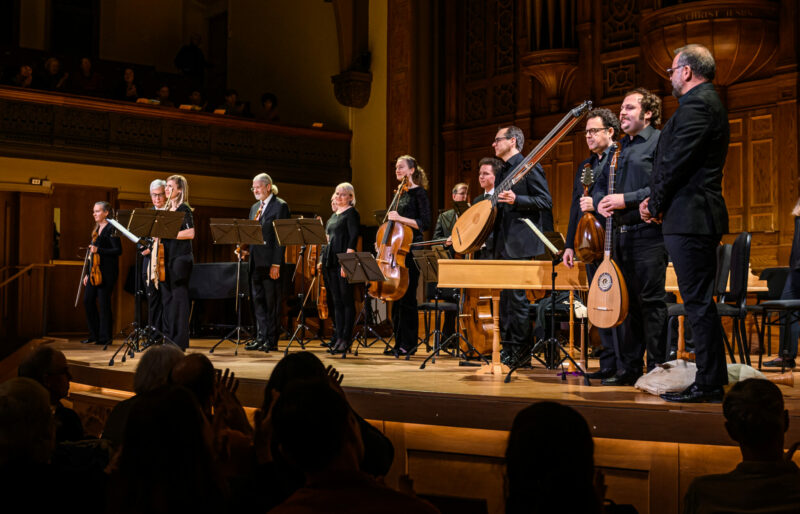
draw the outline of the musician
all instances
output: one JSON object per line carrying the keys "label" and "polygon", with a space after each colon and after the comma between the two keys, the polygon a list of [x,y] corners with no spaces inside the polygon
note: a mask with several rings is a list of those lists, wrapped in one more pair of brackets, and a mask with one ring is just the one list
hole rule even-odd
{"label": "musician", "polygon": [[192,209],[188,202],[188,184],[184,176],[172,175],[166,180],[167,210],[184,213],[184,219],[176,238],[163,240],[165,269],[165,280],[159,283],[163,307],[163,316],[164,334],[184,351],[189,345],[189,325],[190,305],[188,287],[193,265],[192,240],[195,236]]}
{"label": "musician", "polygon": [[[447,246],[451,246],[452,242],[450,238],[454,225],[457,219],[456,210],[454,208],[441,212],[438,216],[433,235],[433,239],[448,239]],[[468,185],[465,183],[459,183],[454,186],[452,190],[452,198],[453,202],[466,202],[468,199]]]}
{"label": "musician", "polygon": [[252,298],[257,326],[257,335],[255,341],[247,345],[246,349],[268,351],[277,350],[280,331],[280,315],[281,299],[280,268],[284,261],[284,247],[279,245],[272,222],[277,219],[285,219],[290,217],[290,210],[288,204],[277,196],[278,190],[268,173],[260,173],[253,178],[251,191],[257,201],[251,206],[249,218],[259,220],[262,227],[262,234],[266,244],[250,246],[250,270]]}
{"label": "musician", "polygon": [[[164,329],[163,324],[163,307],[161,293],[158,287],[158,278],[152,279],[151,256],[151,249],[146,249],[141,252],[144,257],[143,262],[142,269],[148,306],[148,325],[154,329],[163,333]],[[166,181],[162,179],[156,179],[151,182],[150,187],[150,195],[154,210],[163,210],[166,206],[166,196],[165,191]]]}
{"label": "musician", "polygon": [[[594,210],[592,194],[598,190],[597,178],[607,169],[610,162],[609,155],[611,145],[620,132],[620,126],[617,118],[609,109],[601,108],[593,110],[587,114],[585,129],[585,137],[591,156],[579,165],[574,181],[571,207],[564,251],[562,257],[563,264],[569,268],[574,267],[575,257],[574,242],[578,224],[583,212],[592,212],[602,224],[606,219]],[[601,350],[597,353],[600,363],[600,370],[586,375],[593,379],[606,379],[615,376],[618,369],[623,370],[624,366],[619,360],[617,331],[610,329],[598,329],[602,346]],[[595,180],[589,188],[589,195],[584,197],[581,179],[583,168],[587,164],[591,167]],[[591,284],[597,267],[597,263],[586,262],[587,279]]]}
{"label": "musician", "polygon": [[640,205],[640,215],[645,222],[661,223],[665,246],[672,260],[695,344],[697,371],[694,383],[682,392],[660,395],[664,400],[677,402],[697,402],[722,401],[723,387],[727,382],[727,371],[720,320],[713,297],[716,268],[716,250],[722,234],[728,232],[728,213],[722,193],[722,178],[730,137],[727,113],[712,83],[715,73],[715,61],[710,51],[700,44],[690,44],[676,50],[672,65],[667,71],[673,87],[673,95],[678,98],[679,107],[663,129],[656,150],[649,195]]}
{"label": "musician", "polygon": [[[779,315],[780,326],[779,347],[778,357],[764,363],[766,367],[785,367],[790,369],[795,367],[798,347],[798,340],[800,336],[800,322],[792,315],[784,312]],[[780,300],[793,300],[800,299],[800,197],[791,212],[794,219],[794,227],[793,240],[789,260],[789,271]]]}
{"label": "musician", "polygon": [[[527,218],[541,229],[541,213],[552,208],[552,200],[542,166],[537,164],[522,179],[509,189],[497,193],[497,213],[493,233],[493,242],[491,250],[495,259],[530,259],[537,255],[544,253],[544,245],[522,220]],[[520,345],[528,343],[530,336],[529,303],[524,290],[505,290],[501,292],[500,311],[501,334],[504,342]],[[525,160],[521,152],[524,142],[524,136],[521,129],[515,126],[508,126],[499,129],[492,145],[496,156],[505,163],[496,178],[495,186],[499,187],[515,168]]]}
{"label": "musician", "polygon": [[353,186],[345,181],[336,187],[335,194],[336,210],[326,223],[326,233],[328,237],[328,242],[323,257],[323,267],[328,270],[326,285],[328,294],[327,298],[332,299],[335,336],[336,341],[332,349],[334,353],[346,351],[352,343],[355,314],[355,304],[352,284],[348,283],[344,271],[341,267],[337,254],[342,253],[354,253],[357,249],[357,244],[360,233],[360,215],[355,208],[356,200]]}
{"label": "musician", "polygon": [[[411,228],[413,233],[413,242],[423,241],[423,232],[429,228],[431,219],[430,203],[426,191],[428,180],[423,169],[411,155],[403,155],[396,160],[395,166],[397,181],[407,177],[409,187],[407,192],[400,197],[396,211],[390,211],[387,215],[389,220],[399,222]],[[407,291],[401,299],[392,304],[392,319],[396,344],[395,351],[396,355],[406,355],[413,352],[416,347],[418,338],[417,289],[420,274],[413,259],[411,250],[406,256],[406,265],[409,276],[409,283]]]}
{"label": "musician", "polygon": [[118,237],[113,236],[113,227],[108,223],[107,219],[111,213],[111,207],[109,203],[104,201],[94,203],[92,214],[96,224],[92,234],[92,242],[88,248],[91,265],[95,255],[99,255],[99,269],[101,277],[100,285],[92,285],[90,278],[91,271],[90,267],[84,269],[83,284],[85,288],[84,295],[84,300],[88,329],[88,338],[81,343],[94,343],[100,345],[106,345],[112,342],[112,328],[113,318],[111,306],[111,298],[119,273],[118,259],[122,252],[121,244]]}
{"label": "musician", "polygon": [[666,361],[666,329],[667,309],[665,299],[665,283],[667,256],[660,225],[643,222],[637,207],[650,193],[650,178],[652,171],[654,154],[661,132],[654,127],[661,123],[661,99],[644,88],[637,88],[626,93],[620,108],[619,120],[624,135],[621,139],[616,175],[615,193],[607,196],[609,173],[607,168],[598,178],[598,183],[592,195],[599,213],[604,217],[613,216],[615,249],[614,257],[622,272],[628,291],[629,304],[627,317],[622,325],[616,328],[620,343],[617,348],[619,361],[623,367],[617,369],[616,375],[603,380],[602,385],[633,385],[642,374],[644,353],[647,349],[647,371]]}
{"label": "musician", "polygon": [[480,185],[483,190],[483,193],[475,197],[472,201],[473,205],[479,201],[489,199],[494,192],[494,189],[496,176],[502,168],[503,162],[496,158],[492,157],[484,157],[479,162],[479,169],[478,180]]}

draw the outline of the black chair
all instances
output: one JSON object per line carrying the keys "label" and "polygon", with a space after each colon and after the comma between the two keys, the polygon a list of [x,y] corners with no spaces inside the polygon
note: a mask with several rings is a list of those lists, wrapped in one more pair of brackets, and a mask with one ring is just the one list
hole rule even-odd
{"label": "black chair", "polygon": [[751,236],[748,232],[741,232],[732,245],[730,265],[730,288],[719,300],[717,304],[717,310],[720,317],[730,317],[733,323],[732,336],[732,345],[723,329],[723,337],[731,358],[732,362],[736,363],[733,346],[737,346],[741,362],[751,365],[745,323],[747,312],[746,303],[750,256]]}
{"label": "black chair", "polygon": [[[731,265],[732,245],[728,244],[722,244],[717,249],[717,264],[714,288],[714,295],[719,299],[725,295],[727,290],[727,285]],[[667,303],[668,312],[667,331],[667,343],[671,342],[673,326],[678,326],[673,321],[682,316],[686,316],[685,307],[683,303]],[[729,350],[732,354],[732,350],[726,340]]]}
{"label": "black chair", "polygon": [[[763,349],[765,340],[764,334],[766,331],[766,343],[767,355],[771,355],[771,327],[779,324],[780,315],[775,320],[771,316],[775,311],[770,312],[764,317],[765,310],[761,303],[767,301],[780,300],[784,287],[790,271],[788,267],[764,268],[758,279],[766,282],[769,290],[765,292],[758,292],[756,296],[756,304],[747,306],[748,313],[753,315],[754,322],[759,336],[759,344]],[[762,325],[759,324],[759,318],[762,318]]]}

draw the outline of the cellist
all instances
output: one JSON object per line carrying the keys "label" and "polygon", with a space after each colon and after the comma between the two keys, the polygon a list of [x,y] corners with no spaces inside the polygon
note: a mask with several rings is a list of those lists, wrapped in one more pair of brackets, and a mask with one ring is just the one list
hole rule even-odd
{"label": "cellist", "polygon": [[[396,179],[400,181],[407,177],[408,191],[401,196],[396,210],[386,214],[389,220],[398,222],[410,228],[413,234],[413,242],[423,241],[423,232],[429,228],[431,221],[430,203],[426,191],[428,180],[423,169],[411,155],[402,155],[395,162]],[[418,336],[417,290],[420,273],[413,259],[412,252],[408,252],[405,264],[408,270],[409,280],[408,288],[401,299],[392,304],[392,321],[394,329],[396,355],[406,355],[413,352],[416,347]]]}
{"label": "cellist", "polygon": [[102,345],[110,344],[112,340],[112,321],[111,298],[119,273],[118,258],[122,251],[121,243],[118,237],[113,236],[113,229],[106,220],[112,211],[109,202],[99,201],[93,205],[93,217],[96,224],[92,234],[92,241],[88,249],[91,266],[84,269],[83,283],[85,287],[84,300],[88,329],[88,338],[80,342]]}

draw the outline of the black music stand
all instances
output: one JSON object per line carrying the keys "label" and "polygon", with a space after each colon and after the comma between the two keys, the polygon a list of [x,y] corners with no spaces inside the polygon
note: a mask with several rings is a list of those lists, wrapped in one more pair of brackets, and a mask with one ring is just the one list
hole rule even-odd
{"label": "black music stand", "polygon": [[242,263],[241,245],[264,245],[261,223],[257,220],[243,219],[211,218],[209,221],[214,244],[235,244],[237,257],[236,276],[236,293],[235,307],[237,319],[237,325],[210,349],[208,353],[213,353],[216,348],[225,341],[229,341],[235,344],[235,356],[238,356],[238,346],[243,343],[242,334],[248,336],[243,339],[245,343],[254,339],[250,333],[242,326],[241,313],[241,303],[244,299],[246,293],[240,292],[240,271]]}
{"label": "black music stand", "polygon": [[304,351],[306,343],[312,341],[314,337],[306,338],[306,332],[314,333],[305,323],[305,298],[307,294],[305,287],[305,250],[307,245],[318,245],[327,244],[327,237],[321,220],[316,218],[297,218],[293,219],[278,219],[273,221],[273,225],[280,246],[300,246],[300,250],[298,255],[301,273],[301,292],[299,296],[300,309],[297,326],[289,341],[285,350],[285,355],[288,354],[290,346],[296,340]]}
{"label": "black music stand", "polygon": [[135,272],[136,293],[135,312],[135,320],[130,326],[132,330],[112,356],[109,362],[109,366],[113,366],[115,358],[121,350],[125,349],[122,356],[122,362],[126,361],[127,356],[134,357],[136,351],[140,350],[140,341],[148,341],[150,345],[167,343],[178,346],[165,335],[150,325],[143,327],[141,320],[141,305],[140,298],[143,294],[142,287],[142,257],[140,252],[148,248],[152,250],[153,238],[172,239],[176,238],[184,219],[184,214],[180,212],[149,209],[134,209],[127,221],[127,227],[113,225],[118,233],[126,237],[137,245],[137,254]]}
{"label": "black music stand", "polygon": [[[386,280],[377,263],[374,256],[368,252],[357,252],[353,253],[337,253],[338,260],[344,271],[349,284],[364,283],[364,296],[361,310],[355,321],[354,326],[362,319],[362,327],[355,339],[357,343],[353,353],[357,357],[359,345],[365,347],[371,346],[366,341],[368,332],[381,341],[389,348],[388,344],[370,325],[367,309],[369,300],[368,293],[368,282],[384,281]],[[345,358],[353,343],[342,351],[342,358]]]}
{"label": "black music stand", "polygon": [[[550,337],[537,341],[531,349],[529,362],[525,363],[517,362],[509,371],[504,381],[506,383],[510,382],[511,376],[515,370],[526,367],[531,369],[533,359],[537,360],[547,369],[555,369],[561,365],[562,370],[560,374],[562,381],[566,381],[567,372],[563,371],[563,363],[566,359],[578,370],[576,374],[583,376],[585,385],[590,386],[590,381],[585,372],[572,357],[555,334],[556,300],[556,280],[557,276],[556,265],[561,262],[561,257],[564,246],[563,236],[558,232],[543,234],[533,223],[525,219],[526,224],[545,245],[545,256],[551,260],[551,302]],[[570,309],[575,307],[571,304]]]}

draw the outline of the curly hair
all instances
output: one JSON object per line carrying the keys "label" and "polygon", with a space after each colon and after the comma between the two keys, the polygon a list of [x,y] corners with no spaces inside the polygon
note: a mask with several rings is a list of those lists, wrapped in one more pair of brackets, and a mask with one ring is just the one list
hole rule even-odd
{"label": "curly hair", "polygon": [[641,106],[641,112],[640,119],[644,119],[644,114],[649,111],[651,114],[651,118],[650,123],[654,126],[658,126],[661,124],[662,108],[662,101],[658,96],[646,89],[641,87],[637,87],[629,91],[625,95],[625,97],[635,94],[641,95],[639,102]]}

